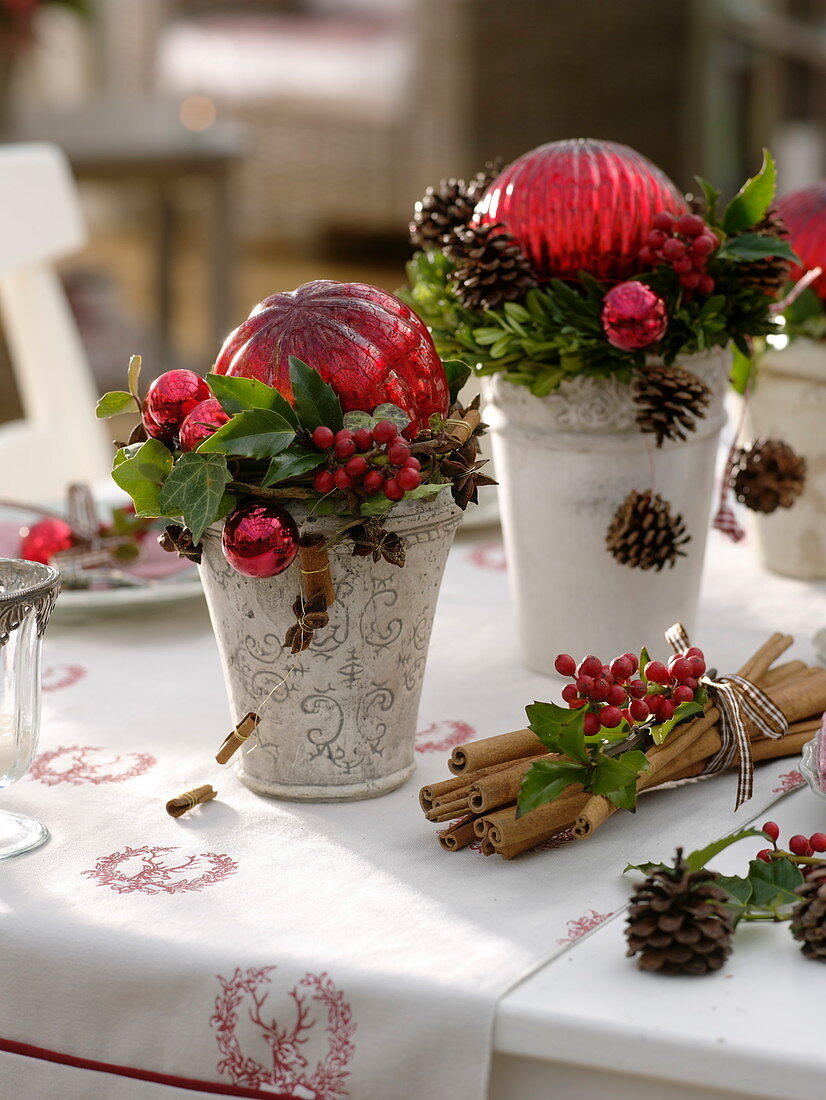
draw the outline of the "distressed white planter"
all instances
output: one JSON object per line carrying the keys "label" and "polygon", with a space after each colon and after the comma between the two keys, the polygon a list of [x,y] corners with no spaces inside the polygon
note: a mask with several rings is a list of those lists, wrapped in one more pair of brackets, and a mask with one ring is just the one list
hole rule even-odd
{"label": "distressed white planter", "polygon": [[[274,692],[255,735],[244,747],[239,778],[257,793],[288,799],[320,802],[353,800],[378,796],[400,786],[413,772],[417,713],[435,608],[447,556],[461,513],[446,490],[433,502],[403,504],[394,509],[386,526],[404,539],[407,557],[404,568],[352,555],[352,543],[345,539],[330,550],[331,573],[338,597],[329,610],[330,624],[316,635],[307,651],[295,657],[281,645],[287,630],[295,621],[292,606],[299,592],[298,562],[274,579],[251,579],[234,571],[221,553],[219,525],[204,534],[201,572],[234,717],[255,709],[295,663],[287,682]],[[312,517],[303,524],[303,532],[331,535],[342,523],[332,517]],[[300,525],[307,510],[290,507]]]}
{"label": "distressed white planter", "polygon": [[[723,403],[729,364],[729,354],[722,351],[680,360],[711,387],[713,396],[705,418],[684,443],[667,443],[659,450],[636,428],[630,387],[613,379],[573,378],[543,399],[496,376],[485,379],[485,419],[491,427],[511,592],[525,663],[533,670],[551,674],[556,653],[569,652],[579,657],[592,652],[605,659],[641,645],[660,646],[664,630],[678,619],[691,631],[695,618],[712,494],[718,436],[725,419]],[[605,548],[605,533],[616,510],[632,489],[644,490],[651,485],[651,453],[656,473],[656,490],[682,515],[691,538],[686,557],[659,573],[619,565]]]}
{"label": "distressed white planter", "polygon": [[761,360],[747,416],[748,437],[785,439],[807,462],[807,479],[803,493],[790,509],[779,509],[768,515],[749,513],[759,557],[765,566],[781,574],[806,579],[826,578],[826,344],[799,338],[782,350],[769,351]]}

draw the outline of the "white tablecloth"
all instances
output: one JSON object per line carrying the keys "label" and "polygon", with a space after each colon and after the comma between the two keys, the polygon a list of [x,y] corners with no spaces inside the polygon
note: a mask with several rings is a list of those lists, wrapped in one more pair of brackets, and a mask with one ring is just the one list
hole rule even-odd
{"label": "white tablecloth", "polygon": [[[513,984],[622,907],[630,886],[620,875],[625,862],[671,855],[677,844],[699,845],[757,814],[800,780],[794,760],[761,767],[754,802],[733,816],[734,776],[648,797],[638,815],[617,815],[592,839],[505,863],[470,849],[452,855],[442,852],[417,806],[418,786],[446,775],[445,758],[454,743],[520,726],[526,702],[556,697],[560,684],[522,670],[510,624],[504,564],[498,542],[461,540],[451,553],[439,607],[420,712],[419,772],[403,789],[377,801],[320,807],[280,803],[253,796],[230,773],[215,778],[211,757],[231,722],[205,607],[50,629],[46,644],[44,712],[40,754],[29,776],[4,795],[3,806],[40,816],[53,832],[48,846],[0,866],[0,1095],[32,1099],[206,1095],[292,1096],[308,1100],[480,1100],[485,1094],[496,1000]],[[775,628],[800,636],[793,655],[813,659],[808,638],[826,622],[825,589],[760,574],[746,546],[734,547],[713,534],[698,641],[721,668],[734,668]],[[175,822],[162,809],[167,798],[203,781],[219,788],[219,800]]]}

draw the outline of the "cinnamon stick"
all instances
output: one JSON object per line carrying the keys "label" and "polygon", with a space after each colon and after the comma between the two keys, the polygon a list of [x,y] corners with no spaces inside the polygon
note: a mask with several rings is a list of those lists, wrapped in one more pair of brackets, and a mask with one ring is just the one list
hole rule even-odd
{"label": "cinnamon stick", "polygon": [[457,821],[454,825],[438,834],[439,843],[446,851],[459,851],[474,841],[475,835],[473,827],[475,819],[474,815],[468,815]]}
{"label": "cinnamon stick", "polygon": [[203,785],[186,792],[166,802],[166,811],[172,818],[179,818],[196,806],[215,798],[217,793],[211,785]]}
{"label": "cinnamon stick", "polygon": [[521,729],[505,734],[497,735],[455,747],[448,762],[448,768],[455,775],[473,771],[503,762],[514,762],[519,759],[531,756],[544,755],[546,750],[534,733],[528,729]]}
{"label": "cinnamon stick", "polygon": [[759,680],[759,687],[766,689],[796,678],[799,674],[807,672],[807,666],[803,660],[792,660],[768,670]]}
{"label": "cinnamon stick", "polygon": [[476,813],[485,813],[515,801],[518,797],[525,774],[537,761],[544,760],[562,759],[556,754],[547,754],[537,757],[529,757],[500,772],[479,779],[469,788],[468,801],[471,809]]}
{"label": "cinnamon stick", "polygon": [[507,760],[472,772],[464,772],[449,779],[428,785],[421,788],[419,794],[419,802],[424,812],[432,808],[434,801],[454,792],[468,792],[476,779],[513,767],[514,761]]}
{"label": "cinnamon stick", "polygon": [[590,798],[578,784],[566,790],[559,798],[517,818],[517,806],[513,805],[497,810],[483,818],[488,827],[487,835],[496,847],[508,846],[530,840],[535,845],[574,821]]}
{"label": "cinnamon stick", "polygon": [[248,712],[226,738],[216,754],[215,760],[220,764],[226,764],[234,754],[249,738],[254,732],[260,722],[260,718],[256,712]]}
{"label": "cinnamon stick", "polygon": [[307,603],[320,593],[324,594],[325,606],[329,607],[335,600],[336,594],[331,575],[327,541],[321,534],[303,535],[299,541],[298,552],[302,593]]}

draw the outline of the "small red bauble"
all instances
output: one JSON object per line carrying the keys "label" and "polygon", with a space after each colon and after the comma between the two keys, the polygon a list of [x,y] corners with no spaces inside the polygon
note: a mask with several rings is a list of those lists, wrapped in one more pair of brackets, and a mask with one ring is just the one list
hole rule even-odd
{"label": "small red bauble", "polygon": [[476,218],[483,224],[500,223],[515,238],[540,280],[555,278],[574,280],[581,269],[606,282],[619,282],[641,270],[639,255],[658,213],[670,212],[678,216],[687,211],[687,203],[667,176],[648,159],[627,146],[601,140],[575,139],[549,143],[528,152],[504,170],[486,191],[476,209]]}
{"label": "small red bauble", "polygon": [[606,294],[602,312],[602,325],[609,343],[622,350],[629,351],[644,349],[658,342],[666,332],[668,321],[666,307],[662,299],[643,283],[632,281],[619,284]]}
{"label": "small red bauble", "polygon": [[47,518],[37,522],[30,528],[21,530],[20,558],[47,565],[56,553],[70,549],[75,545],[75,537],[69,524],[57,518]]}
{"label": "small red bauble", "polygon": [[784,196],[777,204],[778,213],[789,230],[789,243],[802,262],[802,267],[793,267],[789,277],[796,279],[809,269],[820,266],[824,272],[811,284],[821,299],[826,300],[826,182],[820,182]]}
{"label": "small red bauble", "polygon": [[296,557],[299,537],[296,525],[291,515],[279,505],[251,503],[236,508],[226,519],[222,539],[222,549],[227,560],[237,571],[249,577],[264,578],[276,576],[288,568]]}
{"label": "small red bauble", "polygon": [[196,405],[185,418],[180,429],[180,446],[183,451],[190,451],[194,450],[220,427],[229,421],[230,417],[216,398],[209,398]]}
{"label": "small red bauble", "polygon": [[317,280],[292,291],[275,294],[258,304],[246,321],[227,337],[214,366],[215,373],[255,378],[277,388],[289,401],[292,396],[288,362],[290,354],[306,362],[335,390],[345,411],[372,409],[387,401],[402,409],[412,420],[405,434],[411,437],[427,425],[432,414],[447,415],[449,396],[445,372],[426,326],[403,302],[384,290],[364,284]]}
{"label": "small red bauble", "polygon": [[187,415],[200,403],[212,397],[206,381],[191,370],[177,369],[163,374],[152,382],[147,393],[145,405],[145,414],[161,431],[176,432]]}

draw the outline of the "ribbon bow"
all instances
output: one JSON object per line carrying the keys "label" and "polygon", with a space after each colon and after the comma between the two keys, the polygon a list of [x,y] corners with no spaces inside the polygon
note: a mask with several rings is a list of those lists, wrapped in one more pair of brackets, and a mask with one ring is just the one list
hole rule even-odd
{"label": "ribbon bow", "polygon": [[[751,681],[734,673],[713,679],[708,674],[699,678],[720,713],[721,748],[709,762],[705,770],[708,775],[729,767],[737,754],[739,758],[738,790],[735,810],[752,797],[754,768],[747,722],[755,727],[765,736],[774,739],[782,738],[788,730],[788,720],[767,695]],[[665,632],[666,640],[677,654],[689,648],[689,639],[682,624],[676,623]]]}

